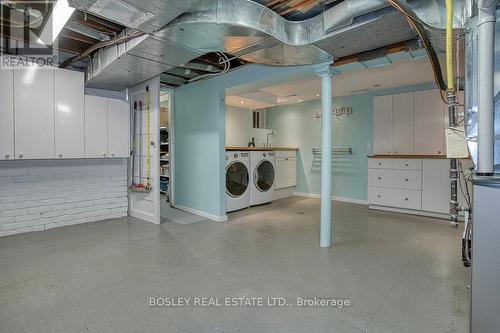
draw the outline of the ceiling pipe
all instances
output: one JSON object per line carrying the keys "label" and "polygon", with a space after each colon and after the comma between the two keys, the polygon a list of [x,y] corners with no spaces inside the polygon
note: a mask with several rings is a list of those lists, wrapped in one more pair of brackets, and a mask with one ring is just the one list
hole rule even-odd
{"label": "ceiling pipe", "polygon": [[478,142],[478,165],[477,174],[484,176],[492,176],[494,168],[494,81],[495,33],[495,29],[496,15],[495,17],[496,4],[496,0],[480,0],[478,3],[478,74]]}

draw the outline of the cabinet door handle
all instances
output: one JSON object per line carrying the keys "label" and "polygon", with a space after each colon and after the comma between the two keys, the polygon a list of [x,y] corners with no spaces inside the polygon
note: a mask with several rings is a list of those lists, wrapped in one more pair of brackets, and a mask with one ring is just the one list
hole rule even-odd
{"label": "cabinet door handle", "polygon": [[405,201],[408,201],[408,198],[405,198]]}
{"label": "cabinet door handle", "polygon": [[105,151],[104,153],[103,151],[102,156],[105,157],[106,155]]}
{"label": "cabinet door handle", "polygon": [[286,161],[288,161],[288,158],[285,158]]}
{"label": "cabinet door handle", "polygon": [[112,152],[111,155],[113,157],[116,155]]}
{"label": "cabinet door handle", "polygon": [[404,180],[407,182],[410,180],[407,178]]}
{"label": "cabinet door handle", "polygon": [[381,180],[381,177],[378,177],[378,180]]}
{"label": "cabinet door handle", "polygon": [[407,163],[404,165],[407,167],[410,165]]}
{"label": "cabinet door handle", "polygon": [[378,165],[381,166],[383,164],[380,162],[378,162]]}
{"label": "cabinet door handle", "polygon": [[6,159],[9,159],[10,158],[10,154],[8,153],[6,153],[5,156]]}
{"label": "cabinet door handle", "polygon": [[24,156],[24,154],[23,153],[19,153],[19,158],[23,158]]}
{"label": "cabinet door handle", "polygon": [[438,154],[441,154],[442,153],[441,149],[439,152],[438,150]]}
{"label": "cabinet door handle", "polygon": [[60,152],[58,155],[59,158],[62,158],[63,156],[62,152],[61,154]]}

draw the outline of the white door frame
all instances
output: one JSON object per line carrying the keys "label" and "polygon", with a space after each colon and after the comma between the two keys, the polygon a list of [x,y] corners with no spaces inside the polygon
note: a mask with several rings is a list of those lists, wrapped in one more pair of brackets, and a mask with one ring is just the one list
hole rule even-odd
{"label": "white door frame", "polygon": [[[146,86],[149,86],[150,96],[150,117],[151,115],[150,127],[151,139],[155,145],[151,147],[151,167],[152,191],[148,193],[134,192],[129,191],[129,215],[152,223],[159,224],[161,220],[160,213],[159,170],[159,109],[160,83],[159,76],[132,87],[128,91],[131,113],[133,110],[134,100],[140,100],[144,102],[144,97]],[[142,122],[143,127],[146,122]],[[144,130],[140,129],[141,133]]]}
{"label": "white door frame", "polygon": [[[169,87],[164,84],[160,83],[160,91],[165,91],[169,93],[169,104],[168,106],[169,110],[168,114],[169,148],[169,155],[170,163],[169,161],[170,173],[169,183],[170,189],[170,206],[175,207],[175,179],[174,175],[175,167],[175,143],[174,114],[173,108],[174,106],[174,89]],[[158,114],[158,124],[160,124],[160,111]],[[158,179],[160,179],[159,174],[158,175]]]}

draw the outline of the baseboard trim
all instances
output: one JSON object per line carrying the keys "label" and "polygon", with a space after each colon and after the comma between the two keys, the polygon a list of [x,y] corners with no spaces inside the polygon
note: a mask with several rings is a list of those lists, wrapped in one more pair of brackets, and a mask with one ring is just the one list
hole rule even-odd
{"label": "baseboard trim", "polygon": [[[366,200],[362,200],[350,198],[336,196],[332,196],[331,199],[335,201],[345,202],[350,203],[365,205],[368,205],[368,202]],[[294,191],[293,194],[295,196],[311,198],[320,198],[320,194],[315,194],[302,192],[298,192]]]}
{"label": "baseboard trim", "polygon": [[449,215],[448,214],[432,212],[423,211],[406,209],[375,205],[369,205],[369,209],[385,211],[391,212],[398,213],[408,214],[421,216],[442,219],[449,219]]}
{"label": "baseboard trim", "polygon": [[174,207],[176,208],[192,214],[200,216],[216,222],[224,222],[228,220],[228,219],[227,215],[219,216],[202,211],[198,210],[188,207],[176,204]]}

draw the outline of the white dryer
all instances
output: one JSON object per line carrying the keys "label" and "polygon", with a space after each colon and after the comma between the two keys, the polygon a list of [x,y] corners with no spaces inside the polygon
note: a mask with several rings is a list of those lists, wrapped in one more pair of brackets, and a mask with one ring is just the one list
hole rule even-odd
{"label": "white dryer", "polygon": [[248,152],[232,151],[226,151],[225,161],[226,159],[226,211],[229,212],[249,207],[250,205],[250,188],[249,184],[250,170],[250,157]]}
{"label": "white dryer", "polygon": [[250,205],[257,205],[270,202],[274,200],[275,178],[275,155],[274,151],[252,151],[250,154],[251,174],[252,176],[250,196]]}

